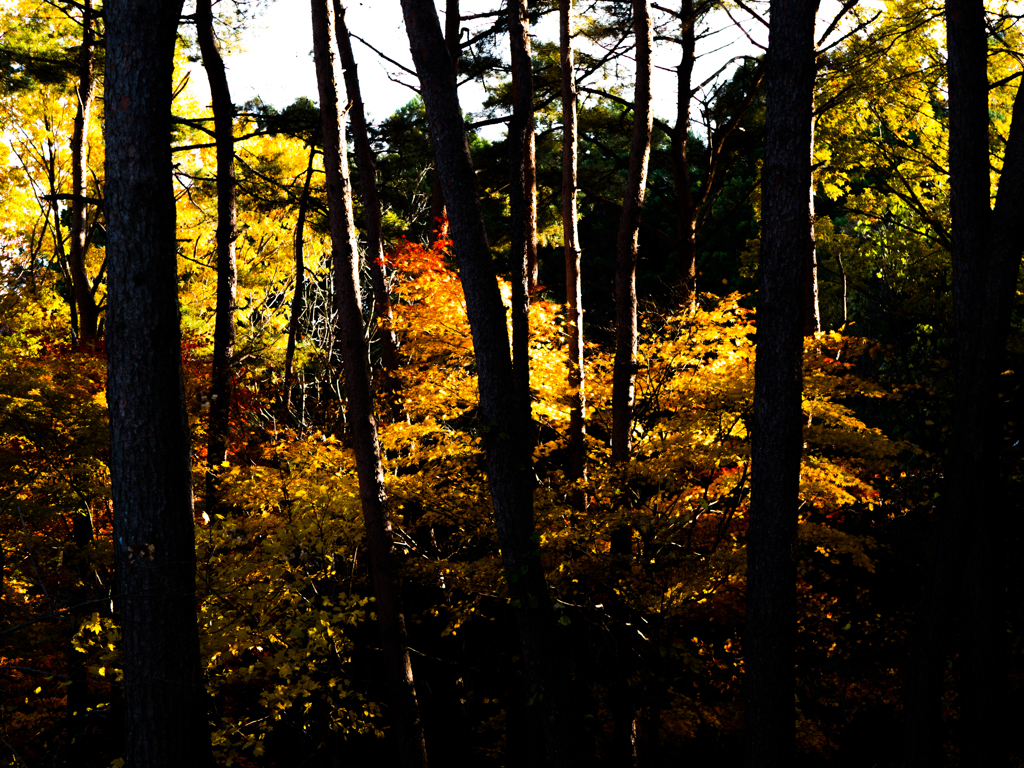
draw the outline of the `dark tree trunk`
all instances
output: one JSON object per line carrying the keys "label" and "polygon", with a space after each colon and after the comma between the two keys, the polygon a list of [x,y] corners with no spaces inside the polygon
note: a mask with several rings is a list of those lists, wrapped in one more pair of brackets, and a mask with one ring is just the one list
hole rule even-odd
{"label": "dark tree trunk", "polygon": [[91,753],[88,737],[87,712],[89,702],[89,690],[87,670],[88,654],[76,648],[73,638],[85,617],[91,612],[89,603],[90,591],[88,587],[90,567],[87,550],[93,539],[93,523],[90,511],[86,508],[75,513],[72,518],[71,538],[64,552],[64,564],[70,567],[71,590],[69,596],[71,621],[70,628],[71,634],[67,643],[67,675],[69,679],[66,690],[65,766],[87,765]]}
{"label": "dark tree trunk", "polygon": [[195,550],[189,440],[181,362],[171,145],[171,84],[177,25],[182,3],[108,0],[104,9],[106,24],[106,191],[108,280],[107,345],[115,563],[118,577],[117,600],[121,624],[126,716],[126,764],[151,768],[212,765],[206,702],[200,663],[195,598]]}
{"label": "dark tree trunk", "polygon": [[[568,349],[568,381],[570,392],[570,456],[567,476],[572,481],[586,481],[587,471],[585,406],[586,405],[581,276],[580,266],[581,258],[577,221],[577,168],[578,146],[577,123],[577,89],[575,77],[575,60],[571,37],[570,20],[572,0],[560,0],[560,48],[562,99],[562,221],[566,269]],[[574,507],[579,514],[586,512],[587,500],[585,492],[574,492]]]}
{"label": "dark tree trunk", "polygon": [[288,336],[284,366],[284,394],[282,419],[290,419],[292,391],[294,384],[294,353],[297,342],[301,316],[303,310],[305,294],[304,235],[305,223],[308,207],[316,148],[311,145],[309,158],[302,192],[300,197],[293,243],[293,249],[295,269],[295,285],[291,307]]}
{"label": "dark tree trunk", "polygon": [[[49,208],[52,215],[52,233],[55,258],[60,267],[65,284],[69,287],[71,294],[68,299],[72,340],[77,343],[81,340],[78,307],[74,292],[74,280],[65,247],[64,237],[62,233],[61,216],[59,207],[56,174],[56,149],[52,141],[48,141],[48,152],[46,166],[49,190]],[[47,227],[49,222],[47,217]]]}
{"label": "dark tree trunk", "polygon": [[217,223],[216,238],[217,260],[217,294],[211,379],[207,458],[208,466],[206,489],[207,509],[212,510],[216,505],[216,470],[226,460],[230,425],[230,411],[233,398],[233,369],[232,360],[234,353],[237,275],[235,249],[237,235],[236,180],[234,165],[233,107],[223,61],[217,47],[212,16],[212,0],[197,0],[195,16],[197,37],[210,86],[217,160]]}
{"label": "dark tree trunk", "polygon": [[94,25],[95,15],[91,0],[84,0],[82,7],[82,44],[80,52],[78,71],[77,107],[71,143],[72,159],[72,194],[68,264],[72,280],[73,300],[77,307],[80,343],[89,344],[94,343],[97,334],[99,311],[85,264],[87,244],[86,169],[87,165],[89,121],[96,88],[94,73],[95,43]]}
{"label": "dark tree trunk", "polygon": [[335,57],[331,45],[333,22],[330,0],[311,0],[314,54],[320,100],[326,182],[338,318],[338,331],[344,371],[349,423],[356,462],[365,532],[373,577],[377,613],[389,683],[389,696],[402,763],[406,768],[421,768],[427,766],[427,756],[410,660],[397,563],[395,557],[389,508],[385,486],[370,384],[369,363],[362,316],[356,238],[346,148],[335,76]]}
{"label": "dark tree trunk", "polygon": [[811,183],[810,147],[815,60],[814,31],[817,0],[772,0],[767,70],[766,146],[762,181],[763,211],[757,315],[757,346],[752,444],[752,507],[747,543],[745,722],[748,766],[762,768],[793,765],[795,724],[794,693],[794,666],[796,574],[793,550],[796,531],[802,439],[802,366],[805,264],[813,245],[808,191]]}
{"label": "dark tree trunk", "polygon": [[680,41],[682,49],[681,59],[677,69],[677,115],[675,128],[671,140],[671,152],[673,179],[676,203],[677,234],[678,242],[677,251],[678,293],[680,304],[693,312],[696,308],[697,287],[695,229],[696,207],[692,192],[687,142],[690,130],[690,114],[689,107],[692,94],[692,76],[695,57],[695,31],[697,18],[693,0],[681,0],[679,15],[681,27]]}
{"label": "dark tree trunk", "polygon": [[591,751],[583,738],[580,713],[576,711],[555,630],[556,624],[534,535],[532,500],[532,463],[527,447],[526,425],[519,417],[514,394],[508,385],[512,371],[505,316],[491,260],[453,71],[432,0],[403,0],[402,5],[411,48],[427,111],[465,297],[474,346],[480,395],[480,420],[485,443],[488,479],[509,596],[514,606],[527,680],[536,695],[547,741],[549,761],[558,766],[590,765]]}
{"label": "dark tree trunk", "polygon": [[651,21],[649,0],[633,0],[634,31],[636,39],[636,80],[634,100],[634,117],[629,166],[618,233],[615,289],[616,311],[616,350],[613,374],[612,433],[612,461],[618,463],[627,462],[631,451],[631,435],[636,367],[637,337],[637,306],[635,278],[638,238],[642,206],[644,201],[652,132],[651,80]]}
{"label": "dark tree trunk", "polygon": [[366,255],[373,287],[375,308],[382,349],[382,357],[386,378],[386,388],[394,406],[398,394],[399,383],[395,373],[399,369],[398,344],[392,325],[392,308],[384,271],[384,256],[381,230],[381,206],[376,181],[373,152],[370,145],[357,71],[345,18],[345,8],[340,0],[334,0],[334,9],[337,21],[336,35],[350,107],[349,113],[364,205],[367,243]]}
{"label": "dark tree trunk", "polygon": [[[517,396],[520,415],[527,423],[532,419],[529,385],[529,300],[531,285],[536,283],[535,276],[531,282],[531,271],[536,265],[535,206],[530,203],[535,197],[533,94],[532,66],[526,0],[511,0],[508,5],[513,97],[513,112],[509,130],[510,210],[511,241],[510,262],[512,329],[513,385]],[[531,268],[531,250],[534,262]]]}
{"label": "dark tree trunk", "polygon": [[984,4],[979,0],[947,0],[946,9],[948,51],[950,174],[955,335],[953,408],[945,470],[946,485],[939,509],[939,544],[920,612],[906,694],[908,766],[941,765],[944,740],[940,716],[945,664],[953,631],[961,631],[959,704],[962,739],[960,750],[962,765],[1006,765],[1008,743],[1005,703],[1008,699],[1004,564],[1007,558],[998,532],[1005,530],[1007,505],[999,472],[998,442],[1001,428],[997,395],[1024,238],[1018,219],[1024,204],[1024,90],[1018,89],[994,210],[989,207],[990,185],[987,41]]}
{"label": "dark tree trunk", "polygon": [[[444,34],[446,46],[452,61],[453,72],[457,79],[458,71],[458,66],[461,50],[461,29],[460,0],[446,0],[446,10]],[[432,184],[431,211],[431,228],[430,243],[434,243],[438,235],[448,235],[445,226],[445,202],[440,179],[435,158],[435,165]]]}

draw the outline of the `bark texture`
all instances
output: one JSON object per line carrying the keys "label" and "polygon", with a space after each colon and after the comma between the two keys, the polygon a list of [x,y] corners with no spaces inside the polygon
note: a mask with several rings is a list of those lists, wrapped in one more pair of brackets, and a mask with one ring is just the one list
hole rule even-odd
{"label": "bark texture", "polygon": [[207,507],[211,510],[216,503],[215,472],[227,457],[230,411],[233,398],[233,359],[234,354],[237,275],[235,244],[237,236],[236,181],[234,162],[233,106],[223,61],[217,46],[212,14],[212,0],[197,0],[195,16],[197,37],[210,86],[217,160],[217,223],[216,238],[217,260],[217,294],[211,379],[207,453],[209,470],[207,477]]}
{"label": "bark texture", "polygon": [[939,544],[920,612],[906,694],[908,766],[929,766],[942,764],[944,739],[941,718],[944,673],[953,633],[960,632],[960,752],[962,765],[1006,765],[1008,728],[1005,713],[1008,694],[1004,574],[1000,572],[1006,557],[998,532],[1005,529],[1007,505],[999,471],[998,375],[1002,368],[1024,239],[1018,216],[1024,207],[1024,91],[1018,89],[994,209],[990,209],[989,117],[985,9],[981,0],[947,0],[950,173],[955,336],[954,373],[955,386],[945,473],[946,484],[939,510]]}
{"label": "bark texture", "polygon": [[99,311],[95,298],[93,286],[89,279],[85,264],[88,230],[86,198],[87,194],[86,174],[88,149],[87,137],[96,87],[94,72],[95,48],[95,14],[91,0],[85,0],[82,4],[82,45],[80,49],[78,71],[77,106],[71,143],[72,159],[72,196],[68,263],[78,316],[79,340],[87,344],[94,343],[97,334]]}
{"label": "bark texture", "polygon": [[111,431],[111,462],[115,558],[118,585],[116,604],[121,621],[126,711],[125,759],[128,765],[175,768],[212,765],[199,652],[195,595],[195,555],[189,437],[182,380],[171,147],[171,79],[180,1],[109,0],[104,9],[106,24],[106,177],[108,284],[108,396]]}
{"label": "bark texture", "polygon": [[762,768],[793,765],[795,722],[794,695],[794,666],[796,574],[792,548],[795,540],[802,441],[802,359],[804,311],[804,268],[813,245],[809,192],[811,180],[810,150],[815,67],[814,28],[817,0],[772,0],[767,72],[766,146],[762,180],[763,211],[757,315],[757,346],[752,444],[752,510],[747,542],[745,721],[748,766]]}
{"label": "bark texture", "polygon": [[507,4],[511,54],[513,112],[508,134],[510,183],[509,201],[510,209],[510,277],[512,292],[512,326],[513,386],[517,394],[520,417],[528,422],[532,419],[529,386],[529,300],[531,288],[536,285],[536,217],[535,150],[532,66],[526,0],[512,0]]}
{"label": "bark texture", "polygon": [[480,420],[485,443],[488,479],[508,590],[515,612],[527,681],[535,693],[545,732],[549,761],[560,766],[590,765],[591,750],[583,738],[579,714],[575,710],[564,660],[558,649],[555,620],[534,536],[532,501],[533,479],[525,432],[509,382],[512,370],[505,315],[492,265],[453,71],[432,0],[402,0],[405,22],[429,120],[473,339],[480,393]]}
{"label": "bark texture", "polygon": [[[451,58],[453,73],[457,79],[459,59],[461,52],[461,27],[460,0],[445,0],[445,25],[444,29],[445,43]],[[446,208],[442,187],[435,158],[435,166],[432,181],[431,216],[431,230],[430,241],[432,245],[439,235],[447,235]]]}
{"label": "bark texture", "polygon": [[314,54],[320,100],[326,182],[338,318],[338,335],[343,362],[349,423],[356,463],[367,545],[373,578],[377,612],[389,685],[389,695],[402,762],[406,768],[426,768],[427,755],[413,677],[386,491],[370,385],[369,363],[362,316],[356,238],[346,149],[335,72],[335,57],[331,45],[334,18],[329,0],[311,0]]}
{"label": "bark texture", "polygon": [[[587,476],[585,408],[586,402],[581,271],[581,251],[579,243],[577,203],[578,181],[577,176],[578,156],[577,101],[578,94],[575,76],[575,59],[571,36],[571,24],[572,0],[559,0],[562,105],[562,221],[566,270],[568,350],[568,381],[570,392],[570,457],[567,477],[574,481],[585,481]],[[586,512],[586,494],[581,491],[575,494],[574,505],[578,513]]]}
{"label": "bark texture", "polygon": [[613,376],[612,462],[627,462],[631,451],[631,432],[635,390],[637,339],[637,303],[635,277],[638,240],[642,207],[644,201],[653,122],[651,90],[651,56],[652,30],[649,0],[633,0],[634,33],[636,40],[636,80],[634,100],[634,118],[629,165],[618,234],[615,288],[616,314],[616,349]]}

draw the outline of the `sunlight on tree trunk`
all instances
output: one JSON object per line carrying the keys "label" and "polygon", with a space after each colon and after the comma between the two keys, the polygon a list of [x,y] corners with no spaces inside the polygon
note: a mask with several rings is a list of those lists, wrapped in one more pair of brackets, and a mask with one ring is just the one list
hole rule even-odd
{"label": "sunlight on tree trunk", "polygon": [[[570,394],[570,455],[566,477],[575,482],[585,482],[587,478],[586,423],[585,417],[586,399],[581,273],[580,268],[581,254],[578,231],[577,194],[578,189],[577,174],[578,149],[577,126],[577,93],[574,52],[572,42],[572,0],[559,0],[562,115],[562,225],[566,271],[568,382]],[[574,506],[578,514],[585,514],[587,506],[586,491],[578,490],[574,492]]]}
{"label": "sunlight on tree trunk", "polygon": [[345,8],[340,0],[334,0],[333,6],[337,22],[336,33],[345,84],[350,103],[349,112],[362,194],[367,240],[366,259],[373,287],[377,328],[381,343],[381,356],[385,373],[385,386],[394,416],[400,414],[400,384],[396,374],[399,367],[398,344],[393,327],[393,313],[384,270],[384,257],[381,223],[381,205],[377,188],[373,152],[370,143],[357,71],[345,18]]}

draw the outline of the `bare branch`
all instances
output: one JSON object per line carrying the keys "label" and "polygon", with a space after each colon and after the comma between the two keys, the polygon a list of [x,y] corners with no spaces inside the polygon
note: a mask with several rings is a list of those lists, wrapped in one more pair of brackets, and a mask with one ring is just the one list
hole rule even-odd
{"label": "bare branch", "polygon": [[417,77],[417,73],[405,65],[391,58],[356,34],[350,33],[350,35],[353,39],[357,40],[374,52],[380,57],[413,77]]}

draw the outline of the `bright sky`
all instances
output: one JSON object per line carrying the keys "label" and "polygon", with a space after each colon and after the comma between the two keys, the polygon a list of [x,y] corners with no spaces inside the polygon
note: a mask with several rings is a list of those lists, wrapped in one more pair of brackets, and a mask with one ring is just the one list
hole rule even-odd
{"label": "bright sky", "polygon": [[[251,20],[242,42],[245,51],[228,56],[226,62],[233,101],[239,105],[256,96],[281,109],[302,95],[318,101],[313,62],[309,6],[301,0],[273,0],[261,15]],[[390,57],[413,69],[399,0],[348,0],[346,18],[351,31]],[[382,121],[415,95],[413,91],[389,78],[389,74],[414,85],[414,78],[383,60],[357,40],[353,42],[362,92],[370,121]],[[724,15],[714,20],[715,27],[729,27],[698,45],[698,54],[717,50],[698,60],[694,81],[698,84],[735,55],[759,53]],[[675,69],[680,51],[677,45],[662,45],[656,49],[653,82],[655,115],[674,123],[676,94]],[[484,95],[483,87],[471,82],[460,87],[460,100],[464,111],[479,111]],[[532,32],[535,40],[558,40],[557,14],[549,14]],[[494,9],[494,0],[461,0],[463,17]],[[751,21],[744,25],[758,42],[767,43],[767,30]],[[198,63],[192,79],[197,92],[205,89],[205,78]],[[631,60],[620,63],[627,80],[631,78]],[[499,138],[505,129],[497,125],[491,138]],[[444,0],[438,0],[442,23]]]}

